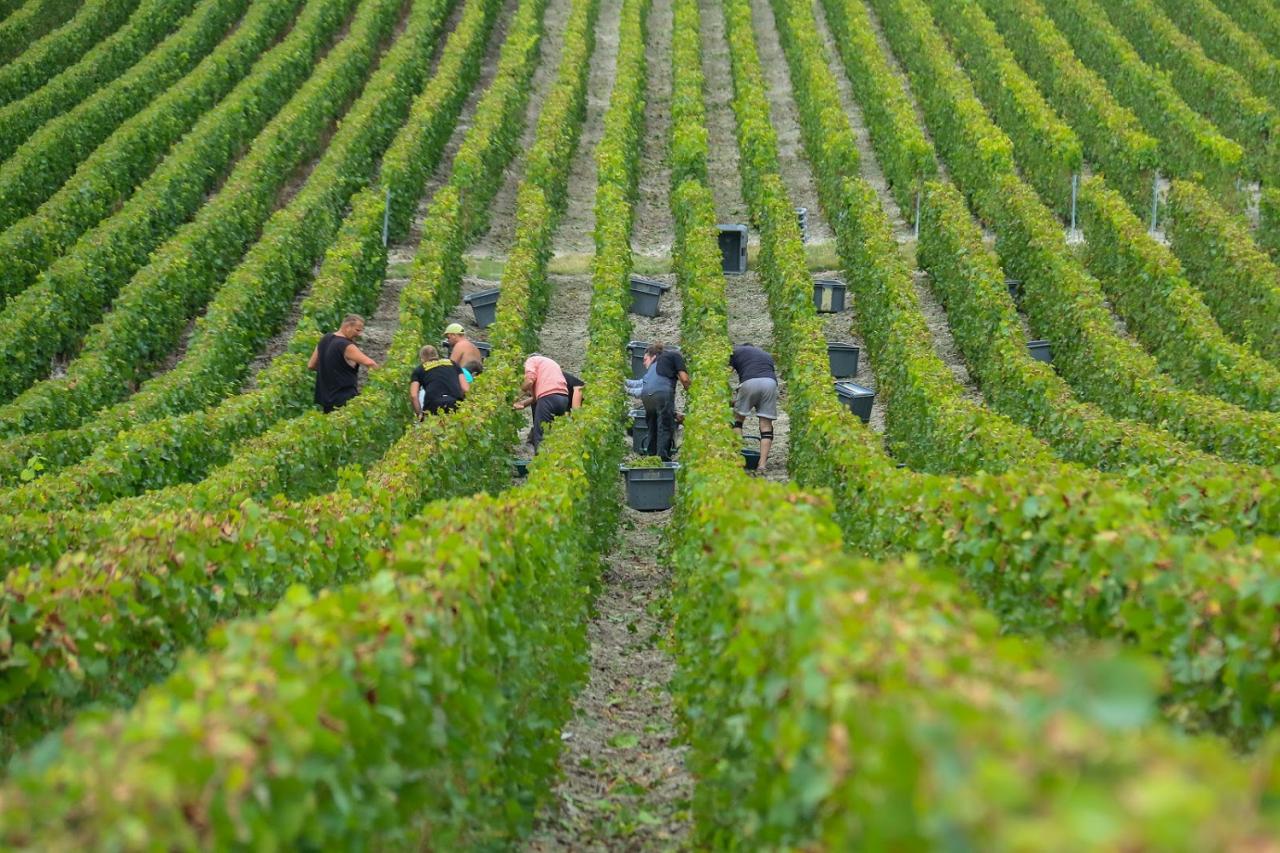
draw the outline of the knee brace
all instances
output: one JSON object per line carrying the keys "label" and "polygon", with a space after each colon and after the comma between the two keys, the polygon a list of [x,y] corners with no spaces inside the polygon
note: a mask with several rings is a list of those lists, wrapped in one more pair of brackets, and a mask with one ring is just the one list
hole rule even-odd
{"label": "knee brace", "polygon": [[760,431],[760,437],[761,441],[767,440],[771,440],[774,438],[774,434],[772,428],[766,429],[762,427]]}
{"label": "knee brace", "polygon": [[733,425],[734,429],[742,429],[744,425],[745,418],[740,416],[735,416],[734,423]]}

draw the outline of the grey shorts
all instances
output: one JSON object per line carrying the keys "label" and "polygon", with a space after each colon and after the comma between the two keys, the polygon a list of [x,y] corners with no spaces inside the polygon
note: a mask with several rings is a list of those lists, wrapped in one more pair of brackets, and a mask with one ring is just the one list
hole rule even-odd
{"label": "grey shorts", "polygon": [[736,393],[734,408],[735,414],[741,417],[746,417],[754,413],[760,417],[772,420],[777,420],[778,387],[776,379],[754,378],[741,383]]}

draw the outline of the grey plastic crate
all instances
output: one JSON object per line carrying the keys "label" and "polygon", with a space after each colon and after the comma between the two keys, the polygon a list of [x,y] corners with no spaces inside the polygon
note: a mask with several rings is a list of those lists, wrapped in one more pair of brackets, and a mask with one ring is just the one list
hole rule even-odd
{"label": "grey plastic crate", "polygon": [[[645,370],[643,363],[643,359],[645,352],[649,345],[649,342],[643,341],[630,341],[627,346],[631,359],[633,378],[639,379],[643,377]],[[667,345],[664,349],[676,352],[680,351],[679,346]]]}
{"label": "grey plastic crate", "polygon": [[662,467],[654,468],[629,467],[623,464],[620,469],[626,481],[626,498],[628,507],[640,511],[660,511],[670,509],[673,503],[676,486],[676,477],[680,463],[663,463]]}
{"label": "grey plastic crate", "polygon": [[646,445],[648,433],[645,409],[633,409],[628,412],[631,420],[630,432],[632,436],[634,453],[645,455],[647,451]]}
{"label": "grey plastic crate", "polygon": [[830,368],[833,378],[844,378],[856,376],[858,372],[860,351],[859,347],[853,343],[829,342],[827,347],[828,351]]}
{"label": "grey plastic crate", "polygon": [[500,288],[488,289],[464,296],[463,301],[472,308],[476,324],[482,328],[487,328],[495,321],[497,306],[500,296]]}
{"label": "grey plastic crate", "polygon": [[746,225],[736,224],[718,224],[718,237],[719,245],[722,256],[722,269],[725,274],[744,274],[747,270],[748,229]]}
{"label": "grey plastic crate", "polygon": [[672,288],[672,284],[654,279],[650,279],[645,277],[634,274],[630,276],[631,283],[639,282],[643,282],[661,289],[664,293]]}
{"label": "grey plastic crate", "polygon": [[1006,278],[1005,283],[1011,298],[1017,304],[1019,304],[1022,296],[1022,282],[1020,279]]}
{"label": "grey plastic crate", "polygon": [[837,313],[843,311],[845,307],[846,286],[843,282],[833,279],[814,279],[814,301],[816,310],[820,313]]}
{"label": "grey plastic crate", "polygon": [[1038,361],[1048,363],[1052,362],[1051,346],[1049,340],[1034,340],[1027,343],[1028,351],[1032,358]]}
{"label": "grey plastic crate", "polygon": [[[472,340],[472,342],[480,353],[483,360],[487,359],[491,352],[491,346],[488,342]],[[440,350],[447,358],[451,353],[452,347],[447,340],[442,340],[440,346]]]}
{"label": "grey plastic crate", "polygon": [[874,401],[875,392],[852,382],[836,382],[835,389],[840,401],[865,423],[869,422]]}
{"label": "grey plastic crate", "polygon": [[632,276],[630,280],[630,290],[632,299],[630,307],[630,312],[641,316],[652,317],[658,316],[660,298],[667,288],[663,283]]}

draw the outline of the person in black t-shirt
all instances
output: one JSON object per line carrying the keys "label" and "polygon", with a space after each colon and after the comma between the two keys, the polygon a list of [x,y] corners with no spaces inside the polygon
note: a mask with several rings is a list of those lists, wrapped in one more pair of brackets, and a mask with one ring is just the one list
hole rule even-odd
{"label": "person in black t-shirt", "polygon": [[324,335],[309,358],[308,369],[317,372],[314,399],[326,414],[342,406],[358,393],[357,383],[358,371],[361,365],[373,370],[378,367],[376,361],[364,354],[355,343],[363,332],[364,320],[360,315],[350,314],[345,317],[338,331]]}
{"label": "person in black t-shirt", "polygon": [[462,368],[447,358],[441,358],[435,346],[427,345],[420,350],[420,365],[412,372],[409,391],[412,405],[416,415],[420,421],[426,411],[435,414],[441,412],[452,412],[464,398],[467,389],[462,374]]}
{"label": "person in black t-shirt", "polygon": [[647,348],[644,358],[646,372],[641,399],[646,411],[647,439],[647,455],[655,455],[666,461],[671,461],[676,428],[675,402],[677,381],[687,390],[690,385],[690,378],[682,355],[677,351],[665,349],[664,344],[655,342]]}
{"label": "person in black t-shirt", "polygon": [[582,404],[585,384],[583,380],[577,376],[567,371],[562,371],[568,388],[570,400],[570,410],[580,408]]}
{"label": "person in black t-shirt", "polygon": [[755,413],[759,420],[760,444],[760,458],[757,470],[762,472],[765,468],[774,437],[773,424],[777,418],[778,388],[774,359],[762,349],[748,343],[734,346],[729,364],[738,375],[740,383],[734,399],[735,431],[741,437],[745,418]]}

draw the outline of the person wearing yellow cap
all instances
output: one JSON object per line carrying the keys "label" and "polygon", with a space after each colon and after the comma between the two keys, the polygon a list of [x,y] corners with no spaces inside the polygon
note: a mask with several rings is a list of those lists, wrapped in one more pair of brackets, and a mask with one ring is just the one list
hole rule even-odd
{"label": "person wearing yellow cap", "polygon": [[480,351],[467,337],[461,324],[457,323],[450,323],[445,330],[445,339],[449,347],[449,359],[461,367],[468,365],[472,362],[482,362],[482,357]]}

